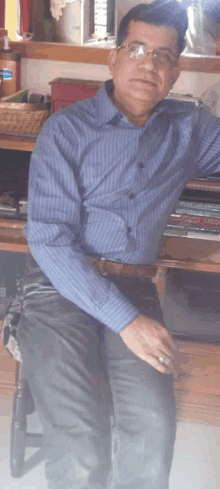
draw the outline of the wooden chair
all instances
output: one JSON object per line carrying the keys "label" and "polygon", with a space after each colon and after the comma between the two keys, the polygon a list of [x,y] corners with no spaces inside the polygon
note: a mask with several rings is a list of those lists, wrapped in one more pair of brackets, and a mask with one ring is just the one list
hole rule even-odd
{"label": "wooden chair", "polygon": [[11,426],[10,447],[10,466],[11,476],[15,478],[21,478],[24,474],[25,451],[27,447],[41,448],[43,445],[43,438],[42,434],[36,433],[31,433],[27,432],[28,416],[34,413],[36,410],[35,406],[25,374],[23,366],[21,362],[17,362],[16,390],[13,401],[13,413]]}

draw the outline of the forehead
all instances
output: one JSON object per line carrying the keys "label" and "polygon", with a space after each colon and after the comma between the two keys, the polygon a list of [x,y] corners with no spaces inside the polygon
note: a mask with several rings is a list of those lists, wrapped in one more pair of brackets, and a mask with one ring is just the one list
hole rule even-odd
{"label": "forehead", "polygon": [[129,25],[128,34],[124,42],[138,41],[147,43],[151,47],[166,47],[173,50],[173,51],[177,50],[177,39],[178,35],[176,30],[174,28],[166,26],[157,26],[152,24],[148,24],[143,22],[137,22],[131,21]]}

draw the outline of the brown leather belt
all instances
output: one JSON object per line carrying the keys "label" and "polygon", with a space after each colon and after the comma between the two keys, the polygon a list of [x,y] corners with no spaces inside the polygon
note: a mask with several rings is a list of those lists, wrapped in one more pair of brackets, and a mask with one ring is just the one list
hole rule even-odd
{"label": "brown leather belt", "polygon": [[149,276],[154,277],[157,272],[157,266],[151,265],[133,265],[119,262],[102,258],[101,259],[90,256],[88,256],[89,260],[93,263],[95,267],[99,272],[100,274],[105,275],[111,274],[125,276],[129,276],[140,277]]}

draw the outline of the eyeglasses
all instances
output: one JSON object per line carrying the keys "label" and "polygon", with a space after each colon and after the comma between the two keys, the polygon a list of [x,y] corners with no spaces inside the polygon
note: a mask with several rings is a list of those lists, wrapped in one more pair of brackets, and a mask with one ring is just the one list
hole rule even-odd
{"label": "eyeglasses", "polygon": [[148,49],[147,45],[143,43],[132,42],[130,43],[121,44],[117,49],[118,50],[124,48],[128,50],[129,57],[136,60],[141,60],[145,58],[150,54],[152,54],[154,60],[157,68],[161,68],[172,67],[176,64],[178,57],[176,56],[166,49],[160,48],[152,50],[153,49]]}

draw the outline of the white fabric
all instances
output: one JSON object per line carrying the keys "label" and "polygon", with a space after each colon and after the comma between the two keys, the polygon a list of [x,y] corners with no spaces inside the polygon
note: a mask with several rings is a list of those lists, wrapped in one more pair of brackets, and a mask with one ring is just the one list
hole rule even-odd
{"label": "white fabric", "polygon": [[[16,340],[12,334],[10,334],[7,344],[5,346],[16,361],[22,362],[20,351]],[[11,322],[13,319],[13,314],[12,314],[9,312],[5,317],[3,322],[3,326],[2,335],[4,339],[4,331],[7,327],[11,332]]]}
{"label": "white fabric", "polygon": [[216,55],[216,35],[218,31],[218,25],[204,14],[204,9],[200,9],[197,4],[197,6],[190,5],[187,11],[188,15],[189,23],[188,29],[186,35],[186,48],[183,54]]}
{"label": "white fabric", "polygon": [[[21,303],[17,296],[15,297],[8,310],[4,318],[2,332],[2,341],[4,345],[9,351],[16,361],[22,362],[22,360],[19,348],[17,342],[15,338],[16,334],[16,329],[18,325],[20,318]],[[8,336],[9,332],[11,334]],[[7,329],[7,334],[6,332]],[[7,340],[7,345],[6,343]]]}
{"label": "white fabric", "polygon": [[207,105],[215,116],[220,117],[220,83],[219,81],[213,85],[208,87],[203,93],[201,96],[201,98],[204,104]]}
{"label": "white fabric", "polygon": [[55,19],[56,21],[60,21],[59,20],[62,15],[62,11],[65,7],[67,3],[73,3],[76,1],[74,0],[50,0],[50,10],[52,15]]}

